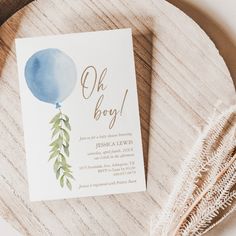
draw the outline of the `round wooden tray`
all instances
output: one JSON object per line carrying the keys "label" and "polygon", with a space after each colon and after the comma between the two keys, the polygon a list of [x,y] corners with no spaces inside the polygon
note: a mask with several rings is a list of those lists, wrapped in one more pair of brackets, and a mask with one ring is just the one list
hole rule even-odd
{"label": "round wooden tray", "polygon": [[17,11],[23,7],[27,4],[31,2],[33,0],[3,0],[1,1],[0,2],[0,26],[3,23]]}
{"label": "round wooden tray", "polygon": [[[149,235],[150,216],[155,212],[159,212],[171,191],[182,160],[192,146],[201,129],[212,115],[216,105],[220,101],[221,105],[216,107],[217,114],[236,100],[234,86],[225,64],[214,45],[204,32],[187,16],[164,0],[149,1],[149,0],[114,1],[100,0],[96,1],[54,0],[41,0],[30,4],[21,10],[0,27],[0,79],[0,132],[1,136],[0,153],[0,190],[0,214],[19,231],[24,235],[121,235]],[[28,190],[20,102],[16,66],[14,40],[17,37],[27,37],[45,35],[122,28],[131,27],[133,31],[133,36],[141,120],[146,172],[147,176],[147,192],[55,201],[32,203],[28,201]]]}

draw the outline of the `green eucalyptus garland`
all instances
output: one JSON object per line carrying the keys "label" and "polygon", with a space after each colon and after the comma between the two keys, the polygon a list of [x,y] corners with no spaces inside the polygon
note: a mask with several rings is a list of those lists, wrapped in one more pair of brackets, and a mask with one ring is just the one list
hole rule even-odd
{"label": "green eucalyptus garland", "polygon": [[69,151],[69,144],[70,138],[69,134],[71,130],[71,126],[70,125],[68,116],[62,113],[60,109],[59,108],[59,113],[54,116],[50,123],[52,126],[51,131],[52,129],[52,141],[50,145],[50,154],[49,161],[54,161],[54,163],[53,167],[56,177],[60,183],[60,185],[62,188],[66,185],[68,189],[72,190],[72,186],[71,181],[74,180],[73,173],[72,175],[71,165],[68,164],[68,159],[70,154]]}

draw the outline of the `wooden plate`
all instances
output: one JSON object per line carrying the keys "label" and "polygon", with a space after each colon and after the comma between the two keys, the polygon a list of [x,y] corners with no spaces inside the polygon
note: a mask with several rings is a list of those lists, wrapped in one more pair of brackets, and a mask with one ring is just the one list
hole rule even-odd
{"label": "wooden plate", "polygon": [[[24,235],[58,235],[149,235],[150,216],[155,212],[159,212],[172,189],[181,162],[192,146],[201,129],[212,115],[214,110],[218,113],[226,108],[236,100],[233,83],[225,64],[214,45],[204,32],[187,16],[164,0],[153,1],[149,0],[114,1],[102,0],[95,1],[63,0],[40,0],[30,4],[7,21],[0,29],[0,41],[1,45],[0,56],[0,107],[1,111],[0,124],[1,143],[0,148],[0,214]],[[147,177],[147,192],[85,198],[68,200],[30,203],[28,199],[28,190],[20,102],[16,66],[14,41],[15,37],[26,37],[76,32],[123,28],[131,27],[133,31],[134,46],[143,140]],[[215,107],[220,100],[221,105]]]}
{"label": "wooden plate", "polygon": [[1,0],[0,3],[0,26],[3,23],[16,12],[27,4],[33,0]]}

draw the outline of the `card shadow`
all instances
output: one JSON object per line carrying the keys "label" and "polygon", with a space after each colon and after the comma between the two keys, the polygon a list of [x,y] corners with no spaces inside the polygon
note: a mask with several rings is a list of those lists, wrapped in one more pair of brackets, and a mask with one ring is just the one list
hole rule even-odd
{"label": "card shadow", "polygon": [[151,97],[152,75],[152,60],[153,34],[150,29],[142,34],[133,34],[134,55],[135,61],[136,75],[138,94],[139,107],[141,127],[142,138],[143,152],[144,157],[145,175],[147,181],[148,166],[149,146],[149,133],[150,125],[151,103]]}

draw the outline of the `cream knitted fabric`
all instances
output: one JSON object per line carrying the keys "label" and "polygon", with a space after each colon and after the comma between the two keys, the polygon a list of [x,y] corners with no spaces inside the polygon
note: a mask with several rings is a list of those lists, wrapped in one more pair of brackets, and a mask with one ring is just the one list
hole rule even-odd
{"label": "cream knitted fabric", "polygon": [[186,159],[177,179],[174,189],[170,196],[166,206],[163,209],[160,216],[154,215],[152,219],[151,228],[151,235],[163,236],[186,235],[201,235],[223,220],[229,214],[236,208],[236,136],[235,132],[236,128],[236,106],[234,106],[216,119],[212,120],[200,136],[192,151]]}

